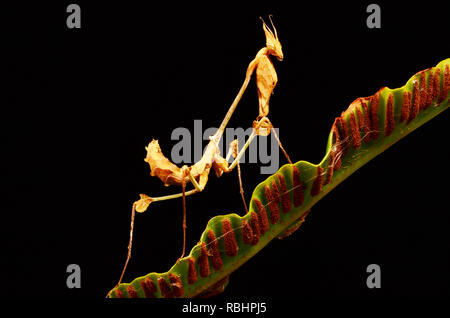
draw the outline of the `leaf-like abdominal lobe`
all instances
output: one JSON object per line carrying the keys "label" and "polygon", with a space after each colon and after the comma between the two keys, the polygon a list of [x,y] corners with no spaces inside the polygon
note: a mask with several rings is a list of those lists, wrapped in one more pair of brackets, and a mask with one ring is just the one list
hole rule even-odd
{"label": "leaf-like abdominal lobe", "polygon": [[[212,295],[222,291],[227,284],[229,275],[257,253],[274,238],[283,237],[292,233],[303,223],[312,206],[359,168],[405,136],[449,107],[450,75],[450,59],[446,59],[434,67],[415,74],[403,87],[395,89],[383,88],[370,97],[358,98],[335,120],[328,138],[326,153],[321,162],[317,164],[301,161],[283,166],[276,174],[269,177],[255,188],[251,198],[248,213],[242,216],[232,214],[216,216],[210,220],[197,245],[195,245],[188,256],[180,260],[166,273],[153,273],[137,278],[129,284],[121,284],[110,293],[110,297],[190,297]],[[179,171],[161,154],[158,144],[153,142],[148,147],[151,153],[147,158],[152,168],[152,172],[168,183]],[[151,160],[158,161],[159,170],[153,171]],[[147,203],[146,198],[141,196],[142,205]]]}
{"label": "leaf-like abdominal lobe", "polygon": [[147,152],[147,156],[144,160],[149,163],[151,171],[151,176],[156,176],[167,186],[174,184],[181,184],[183,177],[182,170],[163,155],[161,149],[157,140],[152,140],[146,148]]}

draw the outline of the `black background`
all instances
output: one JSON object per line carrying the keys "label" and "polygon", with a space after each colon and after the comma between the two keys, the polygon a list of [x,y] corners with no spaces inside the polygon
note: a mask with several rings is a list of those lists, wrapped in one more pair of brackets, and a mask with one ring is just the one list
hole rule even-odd
{"label": "black background", "polygon": [[[4,50],[7,54],[2,63],[8,77],[2,95],[2,177],[5,197],[2,201],[3,230],[6,234],[7,249],[1,260],[7,264],[6,280],[8,297],[103,298],[118,280],[126,256],[131,205],[140,192],[155,196],[178,192],[178,188],[165,188],[159,180],[150,176],[144,148],[153,137],[159,141],[166,156],[176,142],[169,139],[174,128],[183,127],[193,130],[194,119],[201,119],[205,128],[218,126],[240,87],[248,63],[266,43],[259,16],[273,15],[285,56],[284,62],[274,61],[279,81],[272,98],[269,117],[280,130],[280,137],[292,159],[318,163],[325,153],[326,142],[332,122],[356,97],[373,95],[381,86],[400,87],[414,74],[449,57],[447,12],[443,6],[429,3],[396,5],[381,3],[382,29],[367,29],[367,4],[323,3],[263,6],[255,4],[244,9],[238,4],[183,5],[168,3],[164,6],[104,2],[96,5],[81,1],[82,29],[66,28],[67,2],[53,5],[26,5],[3,9]],[[364,166],[317,204],[299,231],[282,241],[275,240],[233,274],[221,299],[254,297],[330,298],[449,297],[448,198],[449,161],[448,134],[449,111],[446,111]],[[146,213],[136,215],[133,254],[124,282],[151,272],[166,272],[181,253],[181,199],[153,204]],[[236,172],[218,179],[212,173],[205,191],[187,199],[188,251],[197,242],[209,219],[215,215],[242,211]],[[228,127],[249,127],[258,114],[256,86],[252,80]],[[246,163],[241,166],[246,196],[249,200],[253,188],[267,177],[259,173],[260,165]],[[82,289],[66,288],[66,266],[73,263],[81,265]],[[371,290],[366,287],[367,266],[373,263],[381,265],[381,289]]]}

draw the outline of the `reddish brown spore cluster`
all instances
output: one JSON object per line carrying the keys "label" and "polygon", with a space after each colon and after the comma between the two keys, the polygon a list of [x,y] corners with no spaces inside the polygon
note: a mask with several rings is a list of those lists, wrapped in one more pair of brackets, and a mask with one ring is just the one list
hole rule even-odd
{"label": "reddish brown spore cluster", "polygon": [[269,223],[267,213],[265,208],[261,202],[257,199],[255,197],[254,202],[255,206],[257,210],[258,222],[259,223],[260,231],[261,236],[265,234],[269,229]]}
{"label": "reddish brown spore cluster", "polygon": [[317,169],[317,174],[312,186],[311,191],[311,196],[314,196],[320,193],[322,189],[322,180],[323,168],[320,166],[318,166]]}
{"label": "reddish brown spore cluster", "polygon": [[[197,275],[197,266],[200,277],[204,278],[210,276],[210,263],[211,261],[212,268],[217,271],[223,268],[223,261],[219,249],[218,240],[213,230],[210,229],[206,236],[207,245],[203,240],[200,244],[200,254],[196,260],[193,256],[187,258],[188,266],[188,271],[187,276],[189,284],[195,284],[198,278]],[[177,290],[183,287],[180,279],[179,283],[176,277],[172,277],[171,282],[174,293],[177,298]],[[225,242],[228,240],[225,236]]]}
{"label": "reddish brown spore cluster", "polygon": [[279,221],[280,215],[278,206],[279,198],[279,192],[275,182],[275,188],[273,182],[272,187],[272,191],[268,185],[265,185],[265,194],[270,212],[271,212],[270,217],[271,224],[275,224]]}
{"label": "reddish brown spore cluster", "polygon": [[301,180],[300,176],[300,172],[297,167],[294,164],[293,169],[293,174],[292,178],[293,182],[293,186],[294,206],[297,207],[303,204],[304,200],[304,194],[305,186]]}
{"label": "reddish brown spore cluster", "polygon": [[449,65],[447,65],[445,66],[442,91],[439,99],[439,103],[445,100],[447,97],[450,90],[450,69]]}
{"label": "reddish brown spore cluster", "polygon": [[343,117],[339,117],[335,119],[335,123],[334,124],[337,129],[337,134],[338,132],[340,142],[341,150],[344,154],[349,144],[349,136],[348,129],[346,121]]}
{"label": "reddish brown spore cluster", "polygon": [[409,124],[413,119],[415,119],[419,111],[420,107],[420,95],[419,84],[418,80],[415,80],[413,85],[412,106],[408,119],[407,123]]}
{"label": "reddish brown spore cluster", "polygon": [[261,235],[263,235],[262,231],[261,222],[259,217],[257,213],[252,211],[251,213],[250,224],[249,224],[251,231],[250,236],[251,234],[251,240],[250,244],[252,245],[256,245],[259,241]]}
{"label": "reddish brown spore cluster", "polygon": [[141,282],[141,287],[144,292],[146,298],[155,298],[155,294],[157,290],[156,286],[150,278],[150,277],[146,276]]}
{"label": "reddish brown spore cluster", "polygon": [[277,174],[278,180],[280,184],[281,196],[281,203],[283,212],[286,213],[290,211],[291,209],[291,202],[287,188],[286,181],[283,175],[279,174]]}
{"label": "reddish brown spore cluster", "polygon": [[404,91],[403,94],[403,100],[401,110],[400,118],[400,122],[403,122],[408,120],[411,109],[412,104],[411,103],[411,92],[407,91]]}
{"label": "reddish brown spore cluster", "polygon": [[210,273],[209,264],[206,245],[204,242],[201,242],[200,252],[200,256],[198,257],[197,262],[199,269],[199,273],[201,277],[205,277],[209,276]]}
{"label": "reddish brown spore cluster", "polygon": [[370,142],[370,132],[371,126],[369,109],[367,104],[366,101],[361,99],[361,106],[363,110],[364,114],[363,136],[363,141],[366,143]]}
{"label": "reddish brown spore cluster", "polygon": [[239,249],[236,240],[235,235],[230,222],[228,218],[224,218],[222,222],[223,238],[224,238],[225,248],[225,254],[230,257],[233,257],[237,255]]}
{"label": "reddish brown spore cluster", "polygon": [[434,75],[432,70],[430,70],[428,76],[428,81],[427,98],[425,108],[426,109],[432,105],[432,101],[435,99],[434,94]]}
{"label": "reddish brown spore cluster", "polygon": [[138,295],[135,289],[132,285],[128,285],[127,287],[127,291],[131,299],[132,298],[138,298]]}
{"label": "reddish brown spore cluster", "polygon": [[194,284],[197,280],[197,272],[195,263],[195,259],[194,257],[190,257],[187,259],[188,263],[188,283],[190,284]]}
{"label": "reddish brown spore cluster", "polygon": [[[332,164],[329,164],[327,168],[327,171],[326,176],[324,180],[323,185],[324,186],[330,183],[333,175],[334,169]],[[331,156],[330,159],[331,163],[333,160],[333,159]]]}
{"label": "reddish brown spore cluster", "polygon": [[170,273],[168,279],[169,277],[169,281],[168,283],[164,277],[159,277],[157,280],[161,293],[164,298],[169,298],[180,297],[183,295],[184,291],[183,285],[180,277],[172,273]]}
{"label": "reddish brown spore cluster", "polygon": [[161,293],[164,298],[173,298],[174,296],[173,292],[166,280],[162,277],[159,277],[157,280]]}
{"label": "reddish brown spore cluster", "polygon": [[169,275],[169,279],[170,287],[172,288],[172,292],[173,296],[177,297],[181,297],[183,295],[184,291],[183,285],[180,277],[174,274],[170,273]]}
{"label": "reddish brown spore cluster", "polygon": [[210,229],[208,232],[207,236],[208,246],[208,255],[210,255],[212,265],[215,270],[219,270],[223,267],[223,262],[220,254],[218,246],[218,242],[216,238],[215,233]]}
{"label": "reddish brown spore cluster", "polygon": [[361,138],[360,134],[359,127],[356,121],[356,118],[353,112],[351,112],[350,115],[350,126],[351,134],[352,146],[356,149],[360,148],[361,146]]}
{"label": "reddish brown spore cluster", "polygon": [[432,91],[432,101],[434,101],[438,100],[440,92],[440,74],[441,70],[438,68],[437,68],[434,74],[433,78],[430,77],[430,81],[432,80],[433,84]]}
{"label": "reddish brown spore cluster", "polygon": [[[356,110],[358,122],[358,128],[361,132],[363,130],[364,124],[364,120],[362,112],[360,107],[356,107]],[[361,99],[359,99],[360,104],[362,103]]]}
{"label": "reddish brown spore cluster", "polygon": [[395,127],[394,117],[393,100],[393,95],[391,94],[389,94],[387,102],[386,112],[385,131],[385,136],[389,136],[393,131]]}
{"label": "reddish brown spore cluster", "polygon": [[252,240],[251,244],[254,245],[258,243],[261,235],[263,235],[263,231],[261,226],[261,222],[260,218],[257,213],[253,212],[251,214],[250,225],[251,230],[252,228],[252,235],[253,240]]}
{"label": "reddish brown spore cluster", "polygon": [[122,291],[118,288],[115,290],[115,296],[118,298],[124,298],[125,296]]}

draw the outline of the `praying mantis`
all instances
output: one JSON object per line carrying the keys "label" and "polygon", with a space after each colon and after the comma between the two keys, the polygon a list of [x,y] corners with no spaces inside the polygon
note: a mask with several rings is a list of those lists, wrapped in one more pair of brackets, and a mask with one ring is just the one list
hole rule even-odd
{"label": "praying mantis", "polygon": [[[271,122],[268,117],[269,109],[269,101],[278,80],[276,72],[269,56],[273,56],[282,62],[283,58],[282,47],[278,37],[277,31],[273,23],[271,14],[269,17],[273,32],[261,17],[266,40],[266,46],[259,50],[247,69],[244,82],[215,134],[209,138],[210,140],[200,160],[192,166],[183,165],[181,169],[164,156],[157,140],[152,140],[146,148],[147,154],[145,161],[149,164],[151,171],[151,176],[156,176],[167,186],[174,185],[181,186],[182,192],[160,197],[152,197],[140,193],[140,199],[132,204],[130,234],[127,257],[120,279],[116,286],[120,285],[131,256],[135,212],[144,213],[152,202],[168,200],[182,197],[183,205],[183,242],[182,253],[178,261],[185,256],[186,234],[186,196],[202,192],[206,185],[211,168],[213,168],[217,177],[230,172],[237,166],[241,194],[246,212],[248,211],[243,192],[239,161],[252,141],[257,136],[268,136],[272,130],[275,137],[288,162],[292,163],[287,153],[283,147]],[[253,131],[240,151],[237,140],[232,141],[229,146],[229,150],[225,158],[221,156],[218,144],[229,121],[248,85],[254,72],[256,72],[256,80],[259,104],[259,114],[253,124]],[[185,186],[189,183],[193,184],[194,189],[187,191]],[[235,160],[229,165],[230,156]]]}

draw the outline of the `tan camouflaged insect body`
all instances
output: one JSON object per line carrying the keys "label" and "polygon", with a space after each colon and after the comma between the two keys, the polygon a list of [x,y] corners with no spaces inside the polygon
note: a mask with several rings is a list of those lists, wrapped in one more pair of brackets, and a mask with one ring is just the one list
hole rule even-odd
{"label": "tan camouflaged insect body", "polygon": [[[149,163],[151,171],[151,176],[157,176],[166,186],[173,185],[180,185],[190,183],[194,178],[200,187],[200,192],[206,185],[211,167],[214,169],[217,176],[221,176],[225,172],[230,172],[228,162],[220,154],[217,142],[217,138],[212,137],[200,161],[190,167],[184,166],[180,168],[163,155],[157,140],[152,140],[146,149],[148,154],[144,161]],[[282,47],[278,37],[276,29],[271,21],[274,32],[271,31],[263,20],[263,28],[266,38],[266,47],[262,48],[257,54],[255,58],[249,65],[246,76],[247,82],[256,68],[256,79],[259,101],[259,115],[253,125],[257,135],[267,136],[270,132],[271,124],[267,117],[269,110],[269,100],[277,83],[278,79],[275,69],[268,55],[274,55],[278,60],[283,61],[283,56]],[[146,195],[141,195],[141,199],[136,202],[136,212],[144,212],[152,201],[152,199]]]}
{"label": "tan camouflaged insect body", "polygon": [[[146,148],[147,154],[145,160],[150,166],[150,174],[159,178],[165,186],[178,185],[182,187],[182,192],[170,195],[158,197],[152,197],[140,193],[140,199],[133,203],[131,216],[130,237],[126,262],[118,284],[120,284],[131,256],[132,238],[135,212],[145,212],[152,202],[172,199],[182,197],[183,201],[183,250],[180,259],[184,256],[186,236],[186,210],[185,197],[202,191],[206,186],[211,168],[213,168],[218,178],[224,173],[229,173],[237,166],[241,194],[246,211],[248,211],[243,192],[239,161],[255,136],[265,136],[269,135],[273,126],[267,116],[269,112],[269,101],[278,80],[275,69],[269,57],[270,55],[275,56],[279,61],[283,60],[283,54],[276,30],[269,15],[273,29],[273,33],[261,17],[266,38],[266,47],[261,49],[250,63],[247,69],[245,80],[216,133],[210,137],[210,141],[201,159],[190,167],[185,165],[180,168],[164,156],[157,140],[152,140]],[[259,115],[253,123],[253,132],[240,151],[236,140],[231,143],[226,159],[221,156],[218,145],[227,124],[247,87],[252,75],[255,69],[259,103]],[[289,163],[291,162],[274,129],[274,135]],[[190,182],[195,188],[186,192],[186,186]],[[230,166],[228,160],[231,156],[235,158]]]}

